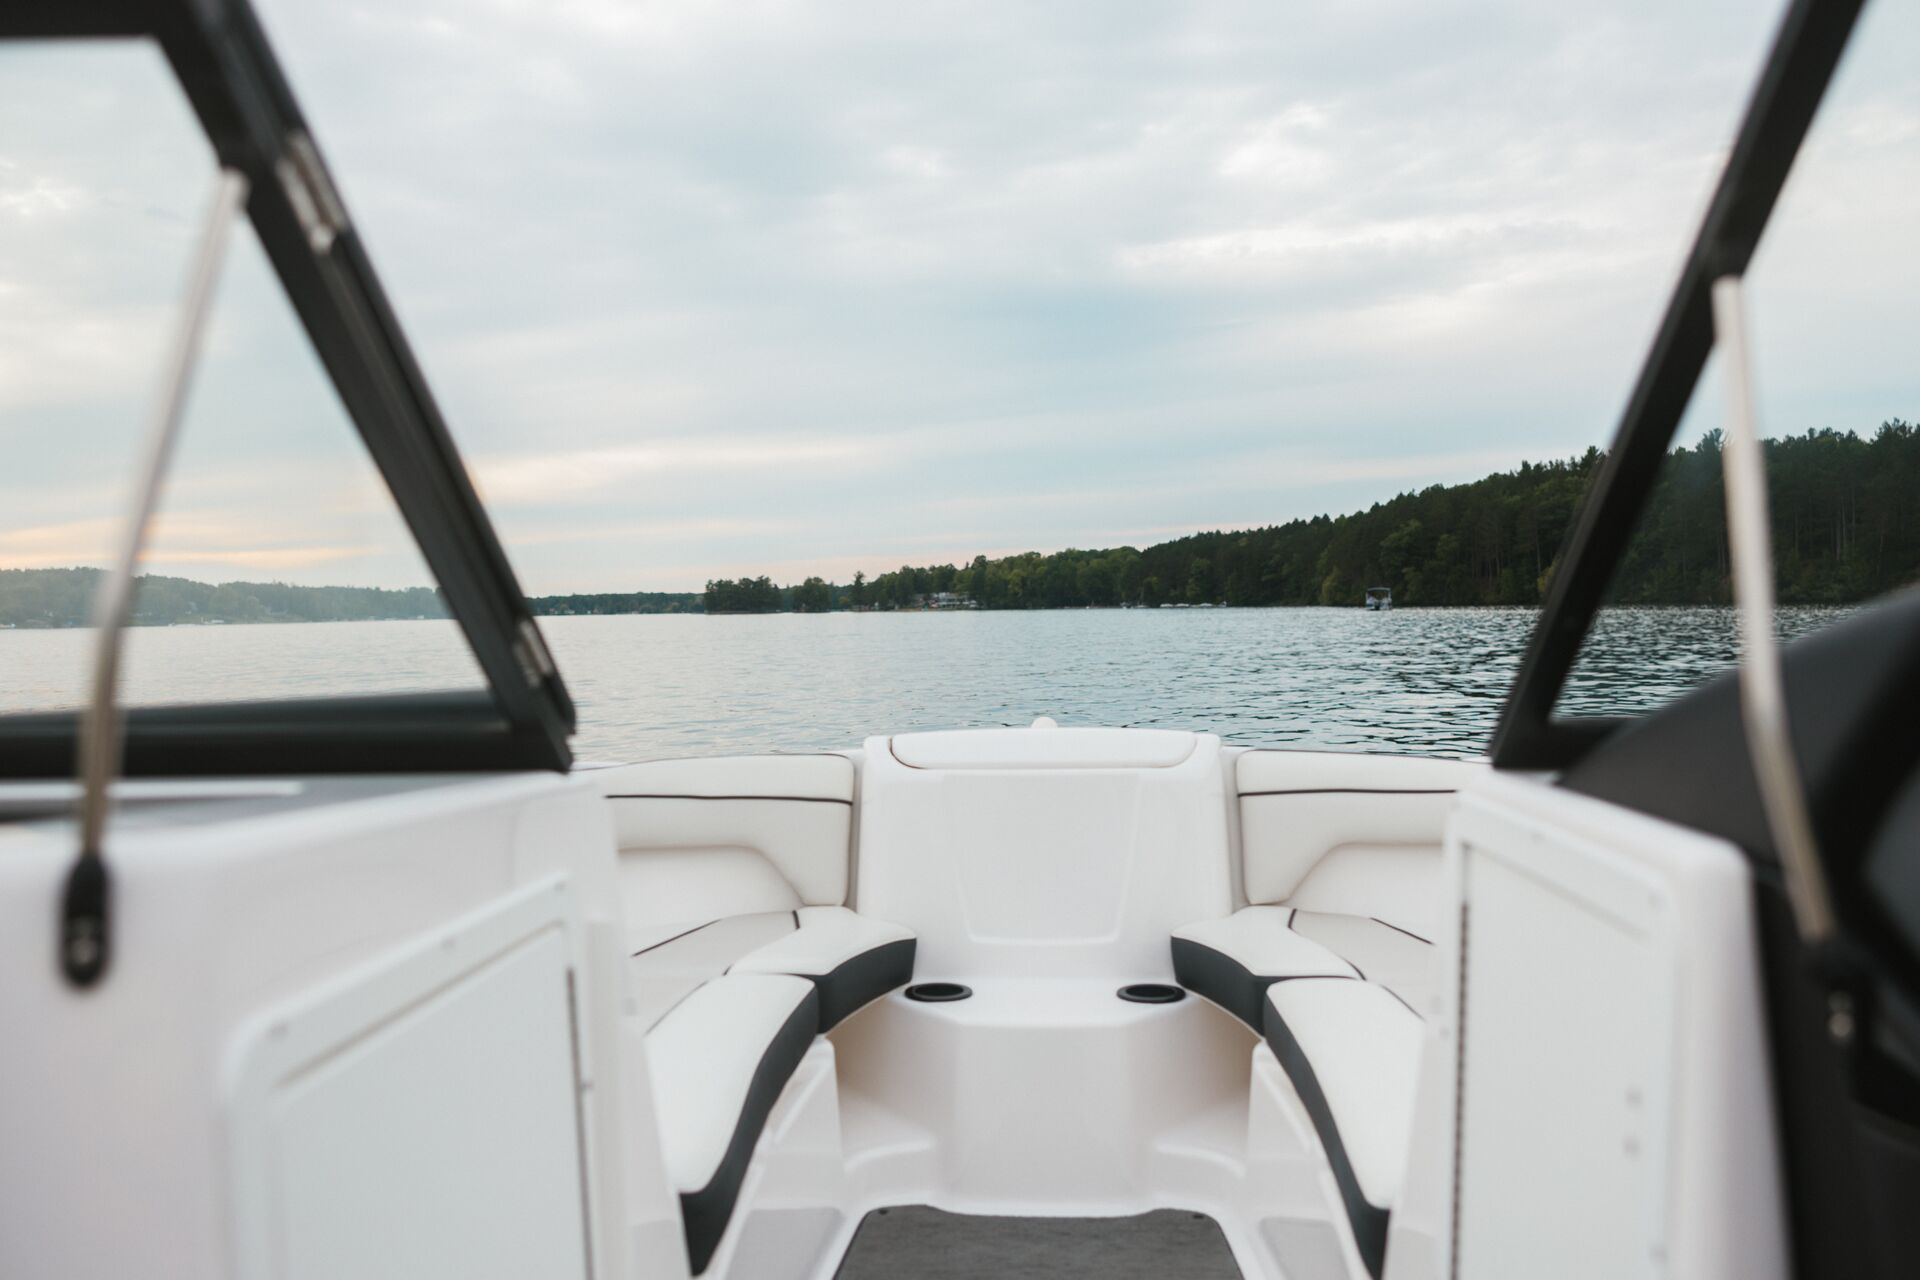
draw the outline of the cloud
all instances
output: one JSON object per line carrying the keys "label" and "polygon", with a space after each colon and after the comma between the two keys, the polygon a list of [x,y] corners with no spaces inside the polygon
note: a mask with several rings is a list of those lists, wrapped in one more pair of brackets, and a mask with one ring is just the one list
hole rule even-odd
{"label": "cloud", "polygon": [[1323,183],[1334,168],[1334,158],[1323,145],[1330,123],[1328,112],[1313,104],[1299,103],[1264,121],[1248,126],[1219,163],[1219,173],[1224,177],[1283,187],[1311,187]]}
{"label": "cloud", "polygon": [[748,438],[723,441],[665,440],[634,446],[555,452],[481,456],[470,465],[477,485],[490,502],[504,505],[542,504],[619,492],[640,477],[671,473],[726,473],[744,470],[763,470],[876,463],[878,448],[858,441],[838,440],[786,441]]}
{"label": "cloud", "polygon": [[884,148],[879,157],[882,167],[892,172],[909,178],[926,179],[940,179],[950,176],[951,168],[947,159],[938,150],[908,145],[895,145]]}
{"label": "cloud", "polygon": [[156,573],[159,565],[194,566],[222,566],[283,573],[293,570],[308,570],[323,566],[331,568],[343,563],[376,555],[379,549],[372,546],[299,546],[264,548],[257,547],[217,549],[172,547],[163,543],[154,546],[144,557],[143,571]]}
{"label": "cloud", "polygon": [[[233,525],[178,523],[163,525],[142,554],[142,572],[184,572],[198,567],[227,566],[276,571],[302,570],[370,557],[387,550],[375,545],[320,546],[314,545],[261,545],[262,529],[256,521]],[[102,519],[0,530],[0,568],[41,568],[106,565],[117,553],[123,525],[118,520]]]}
{"label": "cloud", "polygon": [[64,567],[91,564],[103,564],[112,557],[122,522],[104,518],[51,524],[0,528],[0,568]]}
{"label": "cloud", "polygon": [[[522,3],[517,0],[259,0],[263,17],[443,410],[529,591],[697,587],[707,576],[887,568],[908,558],[1063,545],[1352,509],[1412,487],[1605,444],[1689,241],[1777,15],[1739,0],[1575,6],[1502,0],[1284,7],[1229,0],[1186,6],[786,0]],[[206,146],[156,56],[90,48],[0,52],[0,417],[0,532],[110,518],[210,174]],[[1920,16],[1871,8],[1752,277],[1763,416],[1778,431],[1920,415],[1916,262],[1906,212],[1920,135],[1920,90],[1904,67]],[[269,286],[237,260],[222,293],[214,364],[197,386],[173,506],[238,523],[204,549],[379,549],[285,571],[393,584],[420,573],[331,396]]]}
{"label": "cloud", "polygon": [[1557,228],[1527,220],[1459,213],[1433,217],[1412,217],[1368,222],[1327,224],[1297,222],[1122,248],[1119,258],[1125,267],[1136,270],[1256,271],[1284,272],[1308,266],[1319,269],[1342,258],[1391,258],[1407,254],[1474,253],[1484,258],[1489,245],[1497,249]]}
{"label": "cloud", "polygon": [[645,540],[653,543],[699,541],[724,538],[775,536],[792,531],[791,526],[778,521],[728,518],[613,522],[597,520],[572,526],[548,525],[516,536],[516,545],[527,547],[603,545],[609,541]]}

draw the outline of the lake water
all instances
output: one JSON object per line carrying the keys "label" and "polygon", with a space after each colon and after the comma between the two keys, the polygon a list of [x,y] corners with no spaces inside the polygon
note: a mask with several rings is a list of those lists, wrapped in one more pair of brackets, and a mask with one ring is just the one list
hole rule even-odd
{"label": "lake water", "polygon": [[[1469,756],[1484,752],[1537,614],[1531,609],[1274,609],[1248,609],[545,618],[541,622],[581,713],[576,754],[594,760],[847,747],[876,732],[1024,724],[1043,714],[1063,723],[1179,727],[1213,731],[1233,743]],[[399,621],[289,625],[143,628],[131,632],[125,685],[128,701],[144,704],[414,690],[478,684],[478,671],[450,622]],[[1561,710],[1584,714],[1639,714],[1731,666],[1737,650],[1733,615],[1725,608],[1610,610],[1583,657]],[[0,710],[54,709],[78,702],[90,631],[0,631]],[[1847,611],[1805,608],[1781,612],[1783,637],[1816,629]]]}

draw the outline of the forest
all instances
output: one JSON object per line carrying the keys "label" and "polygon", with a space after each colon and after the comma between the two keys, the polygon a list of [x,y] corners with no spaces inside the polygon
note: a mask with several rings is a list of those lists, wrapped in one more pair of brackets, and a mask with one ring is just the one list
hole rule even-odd
{"label": "forest", "polygon": [[[277,583],[234,582],[212,585],[176,577],[144,575],[138,579],[132,616],[134,625],[216,623],[299,622],[445,617],[445,609],[437,591],[422,587],[399,589],[332,586],[308,587]],[[90,568],[49,568],[41,569],[0,569],[0,625],[24,628],[90,626],[94,593],[101,570]]]}
{"label": "forest", "polygon": [[627,593],[593,593],[529,597],[529,604],[534,614],[544,616],[680,613],[699,612],[704,608],[702,594],[695,592],[631,592]]}
{"label": "forest", "polygon": [[[1605,455],[1591,448],[1581,457],[1538,463],[1464,484],[1431,486],[1347,515],[1314,517],[1250,530],[1205,532],[1148,547],[1029,553],[956,565],[907,566],[842,585],[813,579],[783,590],[764,578],[709,583],[705,598],[709,613],[911,608],[931,592],[961,591],[983,608],[1016,609],[1175,604],[1280,605],[1358,605],[1368,587],[1388,586],[1397,605],[1539,605],[1581,500]],[[1854,602],[1920,580],[1920,430],[1894,419],[1868,437],[1827,429],[1766,441],[1780,601],[1785,604]],[[1611,593],[1622,604],[1722,604],[1731,600],[1722,487],[1721,436],[1717,430],[1670,453]]]}
{"label": "forest", "polygon": [[[816,576],[806,578],[802,583],[783,588],[775,586],[767,576],[749,579],[707,581],[702,599],[705,613],[827,612],[834,609],[850,607],[851,599],[843,590]],[[864,575],[859,575],[855,581],[864,582]]]}
{"label": "forest", "polygon": [[[441,618],[447,613],[437,592],[428,588],[393,589],[236,582],[215,585],[174,577],[146,574],[138,579],[133,618],[134,625],[301,622]],[[100,571],[92,568],[0,569],[0,624],[24,629],[90,626],[93,595]],[[703,606],[700,593],[632,592],[531,597],[529,603],[536,616],[699,612]]]}

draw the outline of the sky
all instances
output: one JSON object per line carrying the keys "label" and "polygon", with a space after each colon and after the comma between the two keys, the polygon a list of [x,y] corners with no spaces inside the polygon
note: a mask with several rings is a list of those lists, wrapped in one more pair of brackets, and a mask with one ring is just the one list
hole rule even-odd
{"label": "sky", "polygon": [[[1778,15],[1771,4],[1436,2],[946,4],[256,0],[323,152],[528,592],[696,590],[709,578],[768,573],[781,582],[1029,550],[1118,545],[1364,508],[1397,493],[1606,445],[1701,213]],[[103,562],[131,478],[126,474],[212,176],[210,153],[152,49],[95,45],[0,49],[0,568]],[[1878,0],[1864,21],[1750,277],[1762,422],[1771,433],[1920,417],[1919,89],[1903,55],[1920,46],[1920,1]],[[147,567],[199,578],[409,586],[427,576],[246,230],[234,240]],[[1710,389],[1681,428],[1685,438],[1718,423]]]}

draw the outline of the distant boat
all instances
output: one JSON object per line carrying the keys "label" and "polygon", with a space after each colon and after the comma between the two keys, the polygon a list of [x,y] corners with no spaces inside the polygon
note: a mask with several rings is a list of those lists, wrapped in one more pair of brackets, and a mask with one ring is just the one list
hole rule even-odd
{"label": "distant boat", "polygon": [[1390,610],[1392,606],[1391,591],[1389,587],[1371,587],[1366,590],[1364,602],[1364,607],[1369,610],[1378,611]]}

